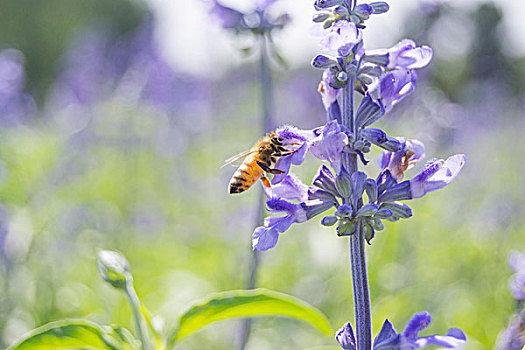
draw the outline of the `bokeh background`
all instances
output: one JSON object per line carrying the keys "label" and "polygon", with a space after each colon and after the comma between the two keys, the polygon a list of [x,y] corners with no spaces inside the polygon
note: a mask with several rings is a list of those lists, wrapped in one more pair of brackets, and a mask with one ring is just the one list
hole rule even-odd
{"label": "bokeh background", "polygon": [[[152,312],[162,318],[168,329],[183,311],[209,293],[244,287],[251,255],[251,234],[256,216],[258,187],[238,197],[226,195],[227,182],[235,169],[218,167],[231,155],[249,148],[262,134],[255,57],[240,53],[252,40],[224,32],[208,14],[209,4],[203,1],[137,0],[0,0],[0,348],[8,345],[27,330],[66,317],[85,318],[106,324],[121,323],[133,329],[132,317],[123,296],[99,279],[95,264],[98,249],[117,249],[129,257],[138,293]],[[364,40],[367,48],[390,47],[405,36],[434,47],[434,61],[421,72],[417,90],[379,124],[392,135],[419,139],[426,144],[428,158],[465,152],[468,162],[454,184],[411,203],[415,217],[388,225],[386,231],[378,233],[367,251],[375,335],[386,317],[400,330],[413,313],[427,309],[435,319],[425,334],[442,333],[451,325],[463,329],[469,338],[468,349],[491,349],[516,306],[507,287],[512,272],[506,262],[508,251],[525,249],[524,113],[525,55],[524,25],[525,7],[518,1],[465,1],[433,2],[391,0],[391,12],[370,19]],[[319,224],[318,218],[294,227],[279,239],[278,247],[262,254],[257,285],[299,296],[328,314],[334,329],[354,318],[347,242]],[[321,73],[308,66],[320,39],[311,34],[312,1],[281,0],[274,10],[288,12],[293,22],[274,36],[276,44],[288,64],[285,68],[274,63],[276,121],[310,129],[323,123],[325,114],[316,90]],[[275,318],[255,319],[248,349],[299,349],[336,343],[300,322]],[[232,349],[238,320],[211,325],[181,343],[180,349]],[[320,163],[310,157],[297,173],[307,183]],[[254,5],[249,1],[223,1],[244,11]],[[368,174],[375,177],[377,170],[369,165]]]}

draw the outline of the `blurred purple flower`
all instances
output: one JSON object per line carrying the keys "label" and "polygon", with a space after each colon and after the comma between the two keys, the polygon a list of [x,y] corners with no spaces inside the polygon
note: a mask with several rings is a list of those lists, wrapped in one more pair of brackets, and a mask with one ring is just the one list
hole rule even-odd
{"label": "blurred purple flower", "polygon": [[513,250],[509,254],[507,260],[509,267],[516,273],[509,279],[509,288],[513,297],[518,300],[525,300],[525,251],[520,252]]}
{"label": "blurred purple flower", "polygon": [[435,335],[420,337],[417,335],[431,323],[431,316],[428,312],[416,313],[409,321],[403,332],[398,334],[388,320],[385,321],[380,332],[374,340],[373,350],[390,349],[408,350],[419,348],[424,348],[430,345],[435,345],[448,348],[457,348],[466,343],[466,337],[463,331],[457,328],[450,328],[447,332],[445,336]]}
{"label": "blurred purple flower", "polygon": [[523,310],[518,314],[513,314],[506,329],[503,330],[498,336],[495,348],[499,350],[523,350],[525,343],[525,310]]}
{"label": "blurred purple flower", "polygon": [[330,28],[325,36],[321,41],[321,46],[324,50],[332,52],[337,51],[339,56],[348,57],[356,47],[359,47],[362,43],[362,31],[352,22],[345,20],[337,20]]}
{"label": "blurred purple flower", "polygon": [[243,19],[244,15],[243,13],[234,9],[225,6],[216,0],[213,0],[213,5],[210,11],[210,14],[221,22],[222,27],[226,29],[233,29],[238,31],[245,27]]}
{"label": "blurred purple flower", "polygon": [[13,49],[7,49],[0,52],[0,123],[4,125],[14,125],[24,121],[36,110],[36,106],[32,96],[24,92],[25,80],[25,74],[23,66],[24,59],[21,52]]}
{"label": "blurred purple flower", "polygon": [[402,149],[396,152],[387,151],[383,151],[381,155],[376,160],[382,170],[389,169],[391,174],[398,182],[403,179],[405,171],[413,167],[415,163],[425,157],[425,148],[422,142],[410,139],[405,141],[405,138],[397,138],[403,145]]}

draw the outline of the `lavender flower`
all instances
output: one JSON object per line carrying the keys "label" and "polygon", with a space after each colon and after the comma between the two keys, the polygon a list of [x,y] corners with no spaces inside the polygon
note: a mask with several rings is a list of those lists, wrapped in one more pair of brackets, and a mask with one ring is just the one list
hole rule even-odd
{"label": "lavender flower", "polygon": [[427,46],[417,47],[414,41],[409,39],[404,39],[390,49],[367,50],[365,55],[369,58],[374,57],[386,56],[387,61],[386,68],[389,69],[401,68],[410,69],[416,69],[426,67],[430,62],[433,55],[433,50]]}
{"label": "lavender flower", "polygon": [[385,186],[386,190],[378,197],[378,202],[388,202],[393,201],[419,198],[430,192],[443,188],[452,182],[460,172],[465,162],[465,155],[460,154],[449,157],[446,161],[440,159],[435,159],[427,162],[423,171],[409,181],[404,181],[398,184],[392,176],[389,171],[382,173],[382,176],[391,177],[394,181],[388,180],[389,184]]}
{"label": "lavender flower", "polygon": [[355,336],[351,325],[349,321],[339,330],[335,337],[338,342],[344,350],[355,350],[356,348]]}
{"label": "lavender flower", "polygon": [[341,126],[335,120],[326,124],[323,128],[321,133],[311,143],[310,150],[313,155],[319,159],[322,160],[328,161],[337,174],[341,171],[342,152],[348,143],[348,137],[342,130]]}
{"label": "lavender flower", "polygon": [[321,40],[321,47],[325,50],[331,52],[336,51],[341,57],[347,57],[357,48],[362,44],[362,31],[352,22],[345,20],[340,20],[335,22],[333,26],[329,30],[328,34]]}
{"label": "lavender flower", "polygon": [[417,335],[431,323],[431,316],[427,311],[420,313],[416,313],[409,321],[403,332],[398,334],[388,319],[384,323],[380,332],[374,340],[373,350],[388,349],[393,349],[406,350],[420,348],[424,348],[430,345],[435,345],[448,348],[457,348],[462,346],[466,341],[466,336],[459,328],[450,328],[447,332],[445,336],[435,335],[420,337]]}
{"label": "lavender flower", "polygon": [[404,172],[414,166],[416,162],[425,157],[425,149],[423,143],[417,140],[406,140],[403,138],[397,138],[397,140],[401,142],[403,146],[400,150],[395,152],[387,151],[383,151],[381,155],[376,159],[381,169],[382,170],[389,169],[391,174],[397,181],[401,181],[404,176]]}
{"label": "lavender flower", "polygon": [[508,263],[511,268],[515,273],[509,280],[509,288],[513,297],[518,300],[525,300],[525,251],[519,252],[514,250],[509,253],[508,259]]}
{"label": "lavender flower", "polygon": [[[290,173],[285,176],[278,184],[269,188],[265,188],[265,193],[268,198],[266,205],[271,214],[277,215],[284,214],[284,216],[270,216],[264,220],[264,226],[257,227],[254,231],[252,245],[254,250],[264,251],[274,247],[277,243],[278,239],[280,233],[284,233],[294,223],[302,223],[323,212],[331,208],[334,204],[331,200],[309,199],[310,188],[304,184],[294,175]],[[291,200],[300,201],[299,203],[290,202]]]}
{"label": "lavender flower", "polygon": [[35,111],[36,107],[32,96],[24,92],[25,78],[25,74],[23,66],[24,59],[22,53],[13,49],[7,49],[0,52],[0,123],[6,125],[13,125],[25,120],[29,115]]}

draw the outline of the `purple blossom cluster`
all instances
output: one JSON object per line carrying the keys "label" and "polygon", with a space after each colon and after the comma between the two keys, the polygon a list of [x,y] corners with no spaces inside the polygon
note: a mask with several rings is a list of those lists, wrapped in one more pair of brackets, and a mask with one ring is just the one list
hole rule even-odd
{"label": "purple blossom cluster", "polygon": [[[420,337],[419,333],[431,323],[431,315],[427,312],[417,313],[410,319],[402,333],[397,333],[388,319],[386,319],[379,333],[373,341],[373,350],[395,350],[393,349],[406,350],[424,348],[429,345],[433,345],[446,348],[456,348],[463,345],[466,341],[466,336],[459,328],[450,328],[444,336],[440,335],[433,335]],[[337,332],[336,339],[344,350],[356,350],[356,339],[352,327],[350,323],[347,323]]]}
{"label": "purple blossom cluster", "polygon": [[[302,130],[293,126],[284,126],[275,130],[285,148],[296,151],[279,159],[275,167],[281,171],[272,178],[272,187],[265,189],[267,199],[266,206],[271,215],[253,234],[253,249],[263,251],[276,247],[279,236],[296,223],[301,223],[330,210],[334,210],[320,220],[324,226],[336,226],[337,236],[350,236],[357,332],[355,337],[349,322],[336,337],[343,349],[408,349],[421,348],[431,345],[454,348],[465,343],[466,337],[461,330],[453,328],[444,336],[419,337],[418,333],[431,322],[429,313],[416,314],[402,333],[397,333],[388,320],[371,346],[371,321],[363,243],[364,239],[369,245],[376,232],[385,230],[384,221],[398,221],[412,216],[412,210],[404,201],[418,198],[449,185],[458,175],[465,163],[465,155],[457,154],[444,159],[430,159],[416,176],[404,181],[405,172],[425,157],[425,147],[421,141],[390,136],[382,130],[371,126],[414,90],[417,82],[417,70],[428,65],[434,53],[429,46],[417,46],[413,40],[405,39],[389,49],[365,50],[363,40],[364,24],[370,16],[388,11],[389,7],[384,1],[357,5],[355,0],[315,0],[317,12],[312,19],[323,26],[324,35],[320,43],[324,53],[316,56],[312,61],[312,67],[324,70],[318,90],[327,113],[327,123],[311,130]],[[322,164],[309,187],[290,171],[291,165],[301,165],[307,152],[330,165]],[[368,165],[367,155],[374,144],[383,150],[377,161],[379,171],[377,177],[371,178],[359,169],[359,164]],[[354,94],[362,95],[354,115]]]}

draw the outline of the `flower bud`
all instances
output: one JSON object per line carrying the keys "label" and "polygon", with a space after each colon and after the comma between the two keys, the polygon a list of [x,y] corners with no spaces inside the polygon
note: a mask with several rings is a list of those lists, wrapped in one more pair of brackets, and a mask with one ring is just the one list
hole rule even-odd
{"label": "flower bud", "polygon": [[316,0],[314,4],[315,8],[318,9],[323,9],[328,8],[339,5],[344,1],[342,0]]}
{"label": "flower bud", "polygon": [[378,146],[388,151],[395,152],[396,152],[402,149],[403,145],[403,143],[392,137],[388,136],[387,135],[387,140],[383,143],[382,144],[378,144]]}
{"label": "flower bud", "polygon": [[374,216],[376,218],[383,219],[388,218],[392,216],[393,216],[393,212],[389,209],[379,209]]}
{"label": "flower bud", "polygon": [[365,75],[359,75],[358,78],[360,80],[364,83],[368,85],[373,83],[372,77],[371,79],[369,76]]}
{"label": "flower bud", "polygon": [[343,83],[347,83],[346,82],[348,79],[348,74],[346,72],[342,71],[340,72],[336,75],[336,79]]}
{"label": "flower bud", "polygon": [[340,223],[337,227],[336,231],[338,236],[349,236],[354,234],[355,232],[355,224],[351,222],[347,222],[343,223]]}
{"label": "flower bud", "polygon": [[372,226],[367,219],[362,219],[361,222],[361,229],[363,233],[364,237],[368,244],[370,244],[370,241],[374,238],[375,232],[374,228]]}
{"label": "flower bud", "polygon": [[312,19],[314,22],[318,23],[323,22],[330,17],[330,14],[325,12],[315,13]]}
{"label": "flower bud", "polygon": [[334,212],[335,216],[336,216],[340,218],[347,218],[352,216],[353,211],[350,205],[345,204],[341,204],[343,205],[339,206],[335,213]]}
{"label": "flower bud", "polygon": [[408,218],[412,216],[412,212],[411,208],[407,205],[403,203],[399,202],[391,202],[389,203],[385,203],[381,204],[380,208],[382,209],[386,209],[390,210],[393,214],[394,215],[400,218]]}
{"label": "flower bud", "polygon": [[365,180],[365,190],[367,194],[370,203],[377,201],[378,191],[376,182],[372,179],[369,178]]}
{"label": "flower bud", "polygon": [[335,184],[339,195],[343,198],[348,198],[350,197],[352,193],[352,188],[351,179],[350,175],[346,171],[343,166],[340,173],[336,178]]}
{"label": "flower bud", "polygon": [[353,200],[357,200],[361,198],[364,191],[364,184],[367,177],[365,173],[358,171],[354,172],[351,176],[352,190],[352,198]]}
{"label": "flower bud", "polygon": [[362,23],[362,19],[358,16],[354,14],[350,14],[350,21],[355,23],[357,25],[361,25]]}
{"label": "flower bud", "polygon": [[375,231],[383,231],[385,228],[384,224],[382,223],[381,219],[374,217],[369,219],[369,222]]}
{"label": "flower bud", "polygon": [[323,23],[323,28],[326,29],[330,28],[334,22],[333,20],[329,19],[327,20]]}
{"label": "flower bud", "polygon": [[319,169],[313,181],[313,185],[323,190],[336,195],[338,192],[335,183],[335,177],[326,165],[322,165]]}
{"label": "flower bud", "polygon": [[318,55],[312,60],[311,65],[315,68],[324,69],[332,67],[337,65],[337,61],[334,59],[330,57],[323,55],[319,54],[321,55]]}
{"label": "flower bud", "polygon": [[102,279],[111,284],[114,288],[123,289],[125,288],[127,283],[127,279],[131,276],[129,272],[129,264],[125,257],[120,253],[115,251],[105,250],[101,250],[98,255],[98,267],[99,273]]}
{"label": "flower bud", "polygon": [[364,205],[357,211],[356,216],[372,216],[377,212],[378,208],[377,204],[369,203]]}
{"label": "flower bud", "polygon": [[378,77],[382,74],[382,72],[381,68],[376,66],[367,65],[362,67],[359,70],[359,74],[365,74],[369,76]]}
{"label": "flower bud", "polygon": [[370,125],[379,119],[385,114],[385,110],[383,105],[380,100],[375,100],[367,93],[361,102],[356,114],[356,124],[358,128],[365,127]]}
{"label": "flower bud", "polygon": [[353,13],[358,16],[363,20],[367,20],[369,18],[370,14],[374,11],[372,6],[368,4],[360,4],[354,8]]}
{"label": "flower bud", "polygon": [[385,2],[374,2],[369,4],[373,9],[373,13],[375,14],[379,14],[387,12],[389,9],[389,5]]}
{"label": "flower bud", "polygon": [[362,129],[360,132],[360,136],[372,143],[378,145],[382,144],[387,141],[387,134],[383,131],[379,129],[375,128],[365,128],[367,129]]}
{"label": "flower bud", "polygon": [[338,220],[338,218],[334,215],[330,215],[322,218],[321,223],[322,225],[327,226],[333,226]]}
{"label": "flower bud", "polygon": [[308,201],[301,203],[301,207],[306,211],[306,216],[308,220],[321,213],[331,208],[334,204],[333,202],[329,201],[327,202],[319,200],[308,200]]}
{"label": "flower bud", "polygon": [[349,16],[349,12],[347,8],[344,6],[336,6],[338,7],[334,8],[333,13],[342,17],[343,17],[347,18],[345,17]]}
{"label": "flower bud", "polygon": [[[397,185],[387,189],[379,196],[378,201],[380,203],[392,202],[394,201],[412,199],[411,191],[410,186],[410,181],[404,181],[398,184]],[[387,208],[390,209],[392,208]]]}

